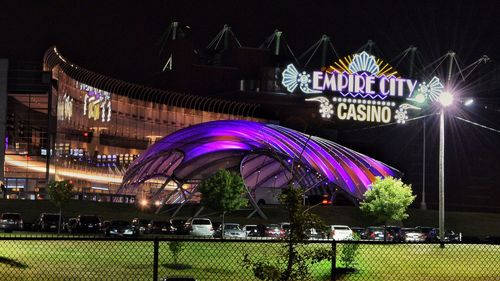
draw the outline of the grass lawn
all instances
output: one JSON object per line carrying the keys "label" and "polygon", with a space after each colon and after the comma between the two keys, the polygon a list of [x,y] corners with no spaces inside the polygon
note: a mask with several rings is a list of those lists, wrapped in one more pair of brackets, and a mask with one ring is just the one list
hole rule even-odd
{"label": "grass lawn", "polygon": [[[18,240],[0,240],[0,280],[152,280],[153,270],[153,241],[40,241]],[[500,280],[500,246],[486,245],[448,245],[442,250],[438,245],[423,244],[405,245],[389,245],[361,244],[358,249],[357,272],[340,276],[339,280]],[[275,260],[282,250],[282,244],[275,243],[231,242],[224,243],[207,240],[207,242],[183,242],[184,248],[178,258],[179,264],[188,265],[188,269],[177,270],[167,266],[173,264],[173,257],[167,242],[160,242],[159,255],[159,277],[174,276],[192,276],[199,280],[255,280],[252,270],[243,268],[243,259],[245,254],[249,253],[253,259]],[[330,262],[325,261],[310,268],[314,280],[329,280]],[[343,267],[339,257],[344,245],[338,245],[338,267]],[[310,244],[306,247],[330,247],[330,244]]]}

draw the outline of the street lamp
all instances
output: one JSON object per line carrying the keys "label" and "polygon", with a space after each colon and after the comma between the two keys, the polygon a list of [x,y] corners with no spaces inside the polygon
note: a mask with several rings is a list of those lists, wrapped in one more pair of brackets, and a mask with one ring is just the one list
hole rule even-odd
{"label": "street lamp", "polygon": [[[444,230],[445,212],[444,205],[445,201],[444,192],[444,158],[445,132],[444,115],[446,107],[450,106],[453,102],[453,95],[449,92],[443,92],[439,98],[439,103],[441,104],[440,119],[440,127],[439,150],[439,236],[442,243],[444,240]],[[441,243],[441,248],[445,245]]]}

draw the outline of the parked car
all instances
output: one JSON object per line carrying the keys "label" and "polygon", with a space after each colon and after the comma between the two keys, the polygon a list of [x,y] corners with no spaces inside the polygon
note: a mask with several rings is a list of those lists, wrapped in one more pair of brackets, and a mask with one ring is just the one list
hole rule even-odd
{"label": "parked car", "polygon": [[102,222],[101,225],[101,230],[104,231],[108,228],[111,222],[110,220],[106,220]]}
{"label": "parked car", "polygon": [[285,231],[285,234],[288,234],[289,232],[290,227],[290,223],[288,222],[283,222],[279,224],[281,228]]}
{"label": "parked car", "polygon": [[173,234],[175,233],[175,229],[171,224],[169,221],[157,221],[153,220],[148,224],[146,229],[146,233],[153,234]]}
{"label": "parked car", "polygon": [[213,226],[211,220],[207,218],[194,218],[190,220],[189,219],[187,223],[186,221],[187,230],[190,235],[199,236],[213,236],[214,232]]}
{"label": "parked car", "polygon": [[365,235],[367,240],[376,241],[384,241],[384,231],[383,227],[376,227],[372,226],[367,228],[366,227]]}
{"label": "parked car", "polygon": [[142,234],[146,231],[146,227],[147,228],[150,221],[146,219],[134,218],[131,223],[134,228],[135,228]]}
{"label": "parked car", "polygon": [[245,231],[247,237],[257,237],[258,235],[257,229],[257,225],[244,225],[242,229]]}
{"label": "parked car", "polygon": [[75,233],[77,232],[76,227],[77,223],[77,219],[75,218],[69,218],[65,224],[65,229],[70,233]]}
{"label": "parked car", "polygon": [[[58,231],[60,220],[60,215],[57,213],[42,213],[33,224],[33,230],[38,231],[45,232],[54,231]],[[61,230],[64,230],[64,220],[65,219],[61,218]]]}
{"label": "parked car", "polygon": [[23,221],[21,215],[18,213],[2,213],[0,219],[0,229],[5,231],[6,232],[12,232],[15,230],[22,230],[23,228]]}
{"label": "parked car", "polygon": [[180,235],[184,235],[189,234],[188,229],[187,231],[186,225],[187,219],[179,218],[175,218],[177,219],[170,219],[170,223],[174,229],[175,229],[174,234]]}
{"label": "parked car", "polygon": [[425,236],[425,241],[428,242],[435,242],[439,240],[438,237],[438,229],[437,229],[433,227],[421,227],[419,226],[415,228],[419,229]]}
{"label": "parked car", "polygon": [[101,222],[99,218],[95,215],[79,215],[76,219],[76,221],[75,232],[80,233],[87,232],[92,233],[96,233],[100,231],[101,226]]}
{"label": "parked car", "polygon": [[395,226],[386,226],[385,229],[386,237],[386,241],[399,242],[403,242],[404,240],[402,236],[401,227]]}
{"label": "parked car", "polygon": [[424,242],[425,240],[425,236],[419,229],[415,228],[402,228],[401,231],[404,243],[405,242]]}
{"label": "parked car", "polygon": [[307,236],[309,240],[313,240],[324,239],[325,237],[324,233],[315,229],[316,228],[306,229],[305,233]]}
{"label": "parked car", "polygon": [[447,230],[446,232],[445,230],[444,241],[447,242],[460,242],[462,241],[462,237],[461,233],[457,233],[452,230]]}
{"label": "parked car", "polygon": [[280,225],[276,224],[270,224],[262,225],[264,224],[260,224],[258,225],[257,226],[257,232],[259,237],[284,238],[285,234],[285,230],[280,227]]}
{"label": "parked car", "polygon": [[366,232],[365,234],[366,229],[362,227],[351,227],[351,229],[353,233],[353,238],[357,235],[359,239],[364,240],[366,239]]}
{"label": "parked car", "polygon": [[352,231],[348,226],[344,225],[331,225],[330,228],[330,232],[329,237],[337,241],[346,240],[352,240],[353,236]]}
{"label": "parked car", "polygon": [[217,221],[212,221],[212,226],[214,230],[214,236],[216,231],[217,232],[221,227],[222,223],[223,222]]}
{"label": "parked car", "polygon": [[[240,228],[240,225],[236,223],[224,223],[224,237],[227,238],[245,238],[246,236],[246,232]],[[221,227],[214,233],[214,237],[222,237],[222,227]]]}
{"label": "parked car", "polygon": [[111,220],[109,224],[104,231],[105,236],[121,237],[124,236],[135,236],[139,235],[139,233],[138,229],[134,228],[131,224],[130,222],[122,220]]}

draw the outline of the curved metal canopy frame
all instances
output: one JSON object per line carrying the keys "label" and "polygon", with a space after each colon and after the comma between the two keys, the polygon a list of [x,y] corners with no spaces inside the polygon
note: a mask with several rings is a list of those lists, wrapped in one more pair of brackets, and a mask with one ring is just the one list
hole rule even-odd
{"label": "curved metal canopy frame", "polygon": [[[283,188],[292,183],[308,189],[313,193],[323,193],[328,189],[339,188],[356,199],[361,199],[364,193],[377,176],[383,177],[390,176],[398,177],[402,174],[397,170],[377,160],[328,140],[313,136],[309,136],[291,129],[276,125],[238,120],[224,120],[204,123],[192,126],[173,133],[152,145],[133,162],[126,172],[119,192],[133,192],[141,183],[158,175],[178,183],[197,182],[212,175],[220,169],[232,169],[240,172],[249,191],[261,187]],[[158,194],[164,191],[159,189]]]}

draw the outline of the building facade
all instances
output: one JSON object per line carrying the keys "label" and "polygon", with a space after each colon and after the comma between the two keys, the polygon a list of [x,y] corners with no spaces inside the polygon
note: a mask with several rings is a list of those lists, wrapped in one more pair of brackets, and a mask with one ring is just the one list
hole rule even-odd
{"label": "building facade", "polygon": [[[5,156],[4,181],[7,189],[6,196],[10,198],[35,199],[45,196],[45,188],[49,180],[71,180],[75,187],[75,191],[85,196],[96,196],[96,194],[114,194],[121,182],[122,175],[130,163],[136,159],[147,147],[168,134],[192,125],[215,120],[260,120],[253,117],[257,106],[253,104],[233,102],[145,87],[95,73],[72,63],[62,56],[54,46],[45,53],[43,69],[37,72],[44,75],[45,82],[39,81],[44,87],[36,91],[28,89],[23,90],[15,87],[7,87],[6,93],[7,101],[5,136]],[[102,196],[101,200],[111,200]]]}

